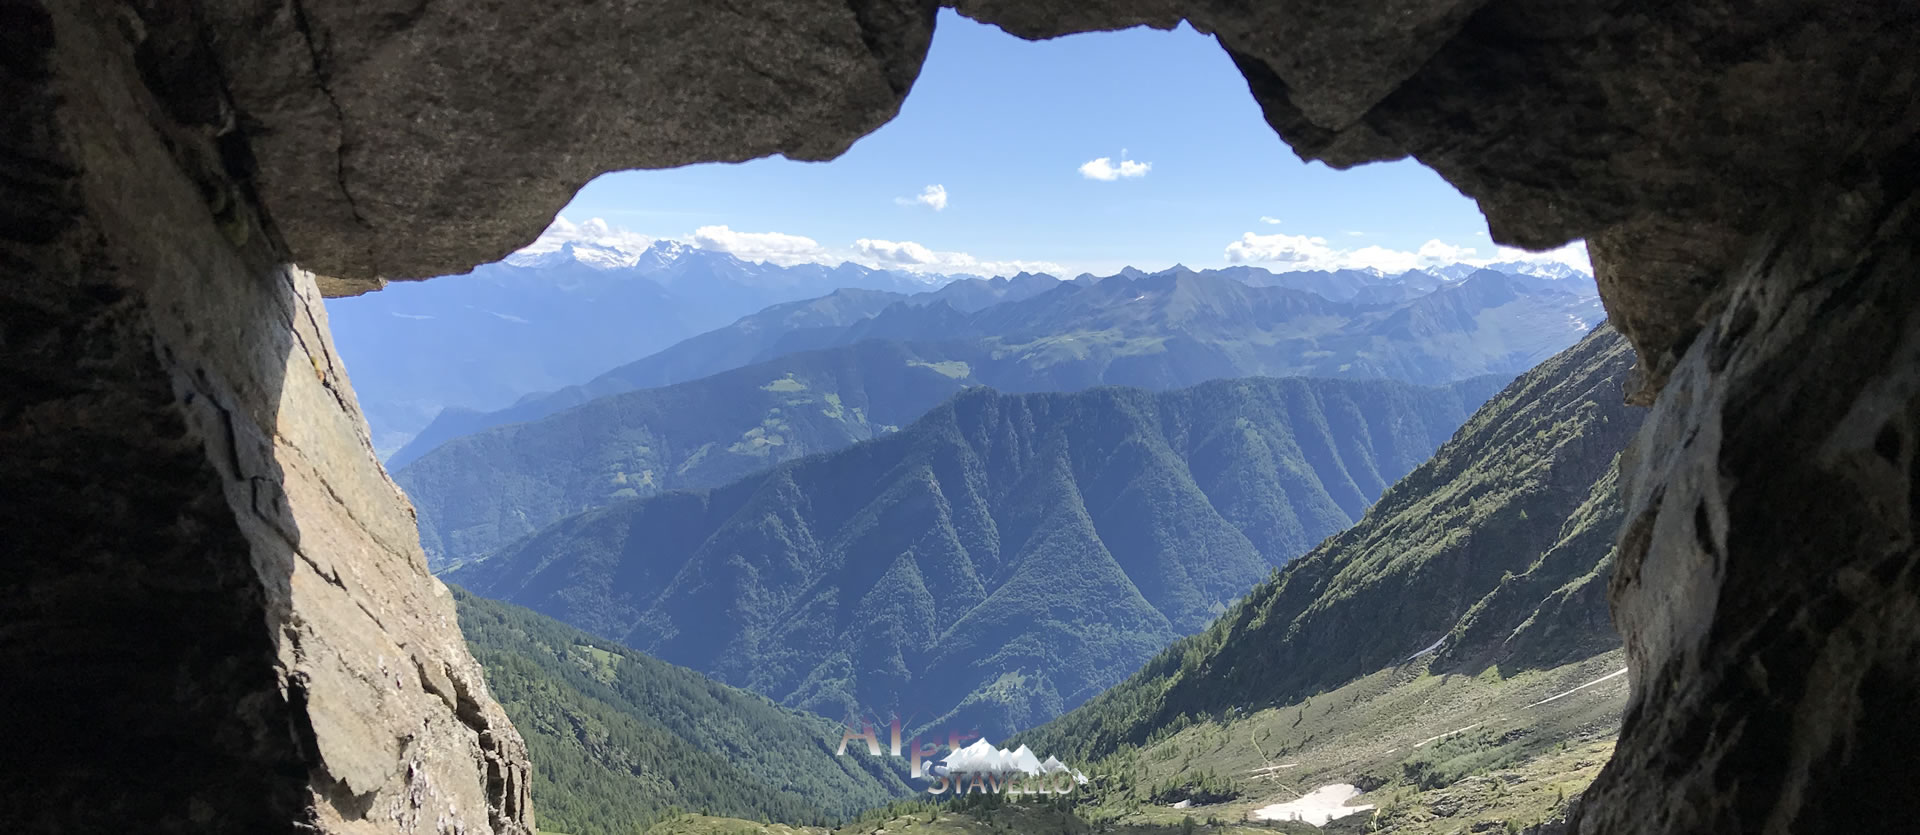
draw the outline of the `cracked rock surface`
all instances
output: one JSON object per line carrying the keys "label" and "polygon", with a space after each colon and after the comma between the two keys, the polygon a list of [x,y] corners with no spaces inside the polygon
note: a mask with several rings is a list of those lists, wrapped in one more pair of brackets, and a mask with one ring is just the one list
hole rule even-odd
{"label": "cracked rock surface", "polygon": [[263,200],[302,264],[340,281],[337,292],[353,292],[355,280],[439,276],[499,258],[534,239],[578,188],[607,169],[670,167],[705,161],[742,161],[775,153],[802,160],[829,160],[893,116],[925,57],[936,6],[914,0],[785,0],[739,4],[644,0],[552,4],[447,2],[443,0],[203,0],[207,30],[236,106],[258,130],[250,132]]}
{"label": "cracked rock surface", "polygon": [[1616,623],[1627,640],[1634,688],[1615,757],[1585,796],[1573,832],[1911,832],[1911,788],[1919,777],[1920,727],[1912,719],[1920,686],[1920,311],[1920,194],[1910,158],[1841,172],[1761,244],[1733,277],[1739,287],[1681,360],[1622,465],[1627,519],[1612,589]]}
{"label": "cracked rock surface", "polygon": [[314,276],[291,265],[252,195],[249,156],[185,6],[10,4],[0,16],[0,88],[17,107],[0,136],[0,213],[0,370],[0,555],[0,718],[9,742],[0,799],[8,833],[531,833],[526,748],[489,692],[459,633],[449,592],[426,572],[410,507],[373,457],[365,425],[332,343]]}

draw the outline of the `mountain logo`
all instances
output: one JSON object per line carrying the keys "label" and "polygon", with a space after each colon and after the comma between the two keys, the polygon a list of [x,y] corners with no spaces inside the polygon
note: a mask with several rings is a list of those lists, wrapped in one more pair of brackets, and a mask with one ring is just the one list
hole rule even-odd
{"label": "mountain logo", "polygon": [[[1043,761],[1025,744],[1013,750],[998,748],[976,732],[949,732],[946,749],[949,753],[935,763],[931,758],[942,749],[936,743],[923,745],[917,736],[910,740],[903,756],[900,719],[896,716],[891,723],[890,756],[911,758],[911,778],[931,781],[926,791],[932,795],[985,793],[1013,795],[1067,795],[1089,780],[1083,773],[1050,756]],[[835,754],[845,757],[849,744],[857,740],[865,742],[869,755],[884,755],[873,724],[859,723],[846,728]],[[962,747],[961,742],[975,738],[972,744]]]}

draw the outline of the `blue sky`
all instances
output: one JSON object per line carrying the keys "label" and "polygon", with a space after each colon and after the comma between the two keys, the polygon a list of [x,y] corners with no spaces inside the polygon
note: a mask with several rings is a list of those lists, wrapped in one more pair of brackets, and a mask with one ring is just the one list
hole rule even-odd
{"label": "blue sky", "polygon": [[[1127,264],[1155,270],[1180,262],[1197,268],[1248,262],[1276,270],[1369,264],[1384,267],[1498,257],[1476,206],[1430,170],[1410,160],[1340,171],[1299,161],[1266,124],[1239,74],[1213,40],[1185,26],[1171,32],[1140,29],[1026,42],[943,9],[927,62],[898,117],[828,164],[777,159],[603,174],[578,194],[561,216],[578,224],[596,217],[640,237],[681,239],[753,259],[782,262],[855,260],[872,265],[946,272],[1006,273],[1022,267],[1107,274]],[[1585,268],[1583,250],[1570,257]]]}

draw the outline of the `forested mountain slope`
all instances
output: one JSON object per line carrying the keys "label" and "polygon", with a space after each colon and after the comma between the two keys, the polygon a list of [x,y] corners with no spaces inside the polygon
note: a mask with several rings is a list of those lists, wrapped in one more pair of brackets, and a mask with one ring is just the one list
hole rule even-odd
{"label": "forested mountain slope", "polygon": [[533,800],[543,829],[575,835],[626,835],[664,817],[670,809],[806,824],[828,823],[912,792],[896,761],[864,756],[834,756],[841,728],[825,719],[777,706],[761,696],[727,686],[513,605],[477,597],[455,588],[461,628],[476,659],[484,666],[489,687],[526,740],[533,763]]}
{"label": "forested mountain slope", "polygon": [[1611,327],[1600,327],[1574,347],[1525,375],[1483,406],[1433,458],[1391,487],[1359,523],[1289,564],[1201,633],[1173,645],[1122,684],[1024,738],[1038,749],[1099,757],[1195,718],[1286,703],[1433,653],[1435,669],[1475,673],[1497,665],[1502,672],[1551,667],[1595,656],[1620,646],[1608,616],[1605,590],[1621,516],[1615,461],[1641,423],[1643,411],[1622,404],[1623,383],[1633,360],[1630,347]]}
{"label": "forested mountain slope", "polygon": [[797,457],[834,450],[898,429],[966,387],[980,384],[969,363],[954,356],[978,356],[947,346],[924,346],[872,341],[841,348],[802,352],[691,382],[602,398],[533,423],[506,426],[454,440],[394,475],[416,506],[423,545],[435,570],[484,555],[559,519],[621,500],[653,495],[667,490],[719,486]]}
{"label": "forested mountain slope", "polygon": [[1165,394],[1109,387],[1073,394],[1010,395],[976,388],[942,405],[901,431],[833,453],[794,461],[723,488],[665,493],[572,517],[448,576],[483,595],[515,601],[606,637],[826,716],[899,712],[999,734],[1043,721],[1112,685],[1173,639],[1203,627],[1269,571],[1357,520],[1384,487],[1419,465],[1494,388],[1484,379],[1433,389],[1392,382],[1295,379],[1223,380]]}
{"label": "forested mountain slope", "polygon": [[[788,353],[749,367],[673,387],[617,393],[534,421],[487,430],[443,444],[395,473],[421,512],[423,538],[436,567],[479,556],[564,515],[604,505],[612,499],[680,487],[712,487],[769,464],[843,446],[905,422],[964,385],[985,384],[1006,392],[1073,391],[1107,383],[1166,390],[1214,379],[1255,375],[1393,379],[1434,384],[1486,373],[1514,375],[1570,344],[1599,316],[1598,304],[1565,281],[1483,270],[1402,304],[1376,305],[1334,301],[1304,290],[1255,286],[1220,276],[1176,272],[1061,284],[1036,295],[962,312],[945,302],[897,303],[843,326],[785,331],[780,350],[793,350],[801,340],[820,351]],[[727,335],[722,344],[759,343],[782,322],[794,322],[797,307]],[[561,405],[552,399],[524,403],[494,417],[521,420]],[[826,307],[828,320],[847,319],[866,296],[851,296]],[[650,359],[601,379],[639,380],[639,367],[667,368]],[[996,287],[992,282],[957,282],[933,295]],[[731,356],[728,347],[700,342],[715,357]],[[871,341],[906,342],[903,348],[872,348]]]}

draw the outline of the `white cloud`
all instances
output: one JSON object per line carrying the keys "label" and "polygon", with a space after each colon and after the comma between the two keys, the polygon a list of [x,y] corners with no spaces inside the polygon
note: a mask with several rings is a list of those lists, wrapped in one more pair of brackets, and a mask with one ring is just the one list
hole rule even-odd
{"label": "white cloud", "polygon": [[1327,263],[1334,258],[1335,252],[1323,238],[1278,233],[1267,235],[1248,232],[1239,240],[1228,244],[1225,253],[1226,260],[1232,263],[1274,262],[1292,265],[1318,264]]}
{"label": "white cloud", "polygon": [[1312,269],[1325,270],[1372,267],[1389,273],[1472,260],[1477,254],[1473,248],[1453,245],[1431,239],[1416,252],[1401,251],[1375,245],[1352,249],[1337,248],[1324,237],[1283,234],[1264,235],[1248,232],[1225,248],[1225,259],[1232,263],[1278,263],[1290,269]]}
{"label": "white cloud", "polygon": [[1282,223],[1281,219],[1269,216],[1262,216],[1258,219],[1261,223],[1271,225],[1278,225]]}
{"label": "white cloud", "polygon": [[1004,261],[984,260],[964,252],[938,251],[912,241],[899,242],[877,239],[860,239],[855,241],[852,261],[876,268],[945,274],[1012,275],[1022,271],[1064,274],[1066,270],[1059,264],[1041,261],[1009,260]]}
{"label": "white cloud", "polygon": [[737,232],[724,225],[701,227],[694,232],[691,242],[700,248],[725,252],[747,261],[768,262],[783,266],[805,263],[835,263],[826,249],[813,239],[801,236],[775,232]]}
{"label": "white cloud", "polygon": [[654,240],[648,236],[610,225],[606,220],[597,217],[577,224],[562,216],[556,216],[551,225],[531,244],[515,254],[534,255],[556,251],[567,243],[590,244],[598,247],[636,252],[642,251]]}
{"label": "white cloud", "polygon": [[1042,261],[982,259],[965,252],[935,250],[917,242],[862,238],[855,241],[850,249],[829,248],[808,237],[775,232],[755,233],[733,231],[725,226],[708,226],[695,230],[691,243],[704,249],[726,252],[744,260],[769,262],[783,266],[805,263],[817,263],[831,266],[849,261],[873,268],[899,270],[917,273],[1000,275],[1012,275],[1024,271],[1064,274],[1065,268],[1056,263]]}
{"label": "white cloud", "polygon": [[[1342,251],[1339,256],[1339,266],[1355,268],[1374,268],[1386,273],[1397,273],[1426,266],[1435,266],[1455,262],[1459,259],[1430,259],[1415,253],[1410,253],[1376,245],[1370,245],[1349,251]],[[1429,245],[1439,242],[1430,240]]]}
{"label": "white cloud", "polygon": [[896,267],[905,268],[930,264],[936,261],[936,255],[928,248],[915,242],[896,242],[873,239],[861,239],[855,242],[856,251],[861,255],[892,268]]}
{"label": "white cloud", "polygon": [[[631,266],[651,242],[675,241],[706,250],[726,253],[743,260],[787,266],[810,263],[834,266],[849,261],[870,267],[919,273],[997,275],[1010,276],[1022,271],[1069,275],[1066,267],[1054,262],[1014,259],[998,260],[979,257],[965,252],[937,250],[917,242],[862,238],[847,247],[828,247],[809,237],[785,233],[736,231],[725,225],[702,226],[689,235],[658,239],[617,228],[598,218],[577,224],[559,217],[540,239],[508,260],[531,263],[569,243],[577,244],[572,256],[608,267]],[[944,204],[944,189],[935,184],[914,201],[937,209]]]}
{"label": "white cloud", "polygon": [[1471,246],[1460,246],[1445,243],[1433,238],[1424,244],[1416,251],[1419,258],[1432,264],[1446,264],[1467,262],[1477,257],[1477,250]]}
{"label": "white cloud", "polygon": [[895,203],[902,206],[925,205],[937,212],[944,210],[948,204],[948,193],[944,186],[939,184],[933,184],[925,187],[920,194],[912,197],[901,197],[895,198]]}
{"label": "white cloud", "polygon": [[1535,252],[1504,246],[1497,247],[1496,254],[1492,261],[1497,262],[1516,261],[1540,263],[1558,263],[1567,265],[1592,275],[1593,268],[1590,256],[1584,241],[1577,241],[1559,248],[1542,252]]}
{"label": "white cloud", "polygon": [[1412,252],[1375,245],[1353,248],[1337,247],[1322,237],[1279,233],[1266,235],[1248,232],[1225,247],[1225,259],[1231,263],[1273,263],[1290,270],[1323,270],[1373,268],[1388,273],[1461,263],[1479,266],[1499,262],[1562,263],[1592,273],[1584,243],[1578,242],[1549,252],[1537,253],[1500,246],[1492,256],[1483,256],[1479,248],[1431,239]]}
{"label": "white cloud", "polygon": [[1122,178],[1137,178],[1145,176],[1151,168],[1151,162],[1142,162],[1126,159],[1124,150],[1121,161],[1116,165],[1111,157],[1101,157],[1087,162],[1078,168],[1079,173],[1085,178],[1103,181],[1112,181]]}

